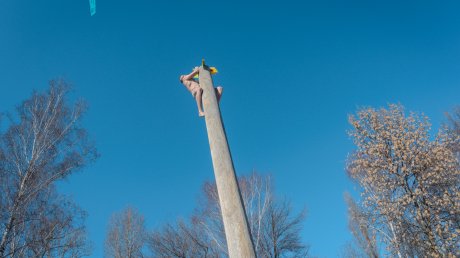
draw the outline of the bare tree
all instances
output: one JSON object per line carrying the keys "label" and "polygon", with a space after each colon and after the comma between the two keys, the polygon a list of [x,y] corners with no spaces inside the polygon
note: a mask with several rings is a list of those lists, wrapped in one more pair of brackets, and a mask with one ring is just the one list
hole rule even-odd
{"label": "bare tree", "polygon": [[147,233],[145,227],[144,217],[136,210],[132,208],[127,208],[120,213],[118,213],[113,215],[109,224],[105,245],[105,254],[107,257],[124,258],[133,258],[144,257],[143,249],[146,243]]}
{"label": "bare tree", "polygon": [[459,162],[451,147],[458,143],[459,138],[443,127],[432,141],[429,132],[430,124],[427,117],[411,113],[407,117],[401,105],[390,105],[388,109],[377,110],[370,108],[359,110],[356,115],[350,116],[349,120],[354,129],[350,133],[356,146],[356,151],[349,156],[347,167],[349,176],[359,184],[362,189],[363,199],[359,208],[369,216],[368,225],[385,244],[391,256],[406,257],[450,257],[459,256],[460,234],[460,171]]}
{"label": "bare tree", "polygon": [[305,218],[305,212],[294,215],[290,204],[286,199],[279,202],[273,202],[268,208],[268,210],[263,222],[263,233],[260,242],[260,248],[258,253],[260,257],[271,257],[275,258],[284,257],[308,257],[309,247],[302,243],[300,235],[302,223]]}
{"label": "bare tree", "polygon": [[[307,245],[303,244],[300,237],[301,226],[305,216],[305,211],[294,215],[291,206],[286,199],[276,199],[273,194],[270,177],[264,177],[254,173],[249,176],[239,177],[239,183],[246,212],[257,255],[261,257],[307,257],[309,249]],[[153,252],[160,257],[228,257],[225,235],[219,204],[217,189],[214,183],[206,182],[203,187],[203,196],[195,214],[188,225],[182,221],[175,225],[169,225],[153,233],[150,246]],[[193,250],[200,250],[200,255],[190,255]]]}
{"label": "bare tree", "polygon": [[367,258],[367,257],[363,251],[363,250],[358,247],[357,247],[355,243],[351,241],[348,241],[341,249],[339,257],[344,258]]}
{"label": "bare tree", "polygon": [[348,226],[354,237],[354,241],[345,247],[346,257],[363,257],[378,258],[379,256],[376,235],[375,231],[371,227],[367,226],[372,223],[371,219],[372,217],[365,213],[347,192],[344,197],[348,207],[348,220],[349,218]]}
{"label": "bare tree", "polygon": [[[460,136],[460,106],[458,106],[450,113],[446,113],[446,114],[448,121],[448,126],[452,131],[452,133],[457,134],[455,135]],[[452,146],[455,152],[460,156],[460,144],[458,144],[453,146]]]}
{"label": "bare tree", "polygon": [[13,257],[78,257],[89,255],[90,251],[90,247],[86,242],[86,235],[84,223],[84,219],[87,215],[81,209],[71,202],[60,196],[55,196],[51,190],[50,192],[43,196],[49,204],[39,206],[39,210],[35,211],[41,214],[37,220],[31,221],[22,228],[16,228],[16,230],[21,230],[26,229],[29,233],[25,239],[25,243],[28,243],[27,247],[19,250],[11,255]]}
{"label": "bare tree", "polygon": [[210,239],[207,236],[203,230],[195,220],[189,225],[182,221],[178,221],[175,225],[167,224],[161,230],[155,231],[152,234],[149,241],[149,247],[154,253],[156,257],[166,258],[173,257],[187,258],[188,257],[212,257],[216,258],[221,257],[220,251],[215,243]]}
{"label": "bare tree", "polygon": [[[247,217],[253,239],[256,254],[260,248],[263,230],[263,223],[273,199],[271,188],[271,180],[269,176],[263,177],[256,173],[253,173],[249,176],[244,176],[238,179]],[[206,182],[203,186],[203,196],[200,201],[195,217],[195,221],[201,225],[206,233],[216,244],[223,254],[227,255],[227,249],[224,228],[221,215],[219,198],[216,186],[214,182]]]}
{"label": "bare tree", "polygon": [[452,129],[454,129],[456,133],[460,135],[460,106],[458,107],[456,107],[451,113],[447,113],[447,117]]}
{"label": "bare tree", "polygon": [[57,194],[53,187],[55,182],[82,168],[89,162],[94,160],[97,156],[96,150],[88,140],[85,130],[80,126],[79,121],[85,109],[84,102],[79,102],[72,107],[67,104],[66,97],[69,87],[64,81],[51,81],[48,93],[35,93],[17,108],[17,116],[9,115],[8,129],[0,134],[0,257],[13,256],[45,256],[77,257],[84,255],[88,251],[88,246],[85,240],[83,221],[85,214],[73,204]]}

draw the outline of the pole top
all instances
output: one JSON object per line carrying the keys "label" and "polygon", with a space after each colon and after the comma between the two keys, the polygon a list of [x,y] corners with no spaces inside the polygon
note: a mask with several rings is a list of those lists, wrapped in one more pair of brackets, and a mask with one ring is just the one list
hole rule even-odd
{"label": "pole top", "polygon": [[205,60],[203,57],[201,65],[203,68],[204,69],[209,70],[209,67],[205,64]]}

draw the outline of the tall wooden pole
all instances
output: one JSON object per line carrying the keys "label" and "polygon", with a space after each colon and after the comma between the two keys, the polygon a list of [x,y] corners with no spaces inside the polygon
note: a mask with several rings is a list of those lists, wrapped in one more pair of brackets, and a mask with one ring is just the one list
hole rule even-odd
{"label": "tall wooden pole", "polygon": [[203,104],[206,124],[212,159],[218,193],[224,226],[228,249],[229,258],[251,258],[256,257],[253,245],[241,195],[237,181],[231,156],[222,120],[221,115],[209,69],[204,63],[200,68],[199,73],[199,81],[200,85],[203,90]]}

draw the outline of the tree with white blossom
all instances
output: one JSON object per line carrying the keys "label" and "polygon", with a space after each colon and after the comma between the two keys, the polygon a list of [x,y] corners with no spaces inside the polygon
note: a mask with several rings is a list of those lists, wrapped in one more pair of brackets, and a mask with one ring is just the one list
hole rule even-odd
{"label": "tree with white blossom", "polygon": [[459,145],[459,136],[446,127],[442,127],[434,138],[429,135],[431,124],[426,116],[410,112],[407,116],[402,105],[390,105],[382,109],[366,108],[359,110],[356,115],[351,115],[348,119],[353,128],[349,133],[357,149],[348,157],[347,168],[349,176],[360,186],[362,199],[359,208],[369,216],[368,226],[386,247],[389,255],[399,257],[460,257],[460,170],[459,161],[452,147]]}

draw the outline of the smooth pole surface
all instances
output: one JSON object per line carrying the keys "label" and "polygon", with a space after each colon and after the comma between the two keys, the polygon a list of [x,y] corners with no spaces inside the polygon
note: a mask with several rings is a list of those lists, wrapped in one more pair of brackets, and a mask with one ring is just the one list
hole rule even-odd
{"label": "smooth pole surface", "polygon": [[240,191],[238,185],[228,144],[212,80],[209,70],[205,67],[201,66],[199,72],[199,81],[200,85],[203,90],[203,104],[206,124],[212,159],[218,193],[224,226],[228,249],[229,258],[251,258],[256,257],[245,213]]}

